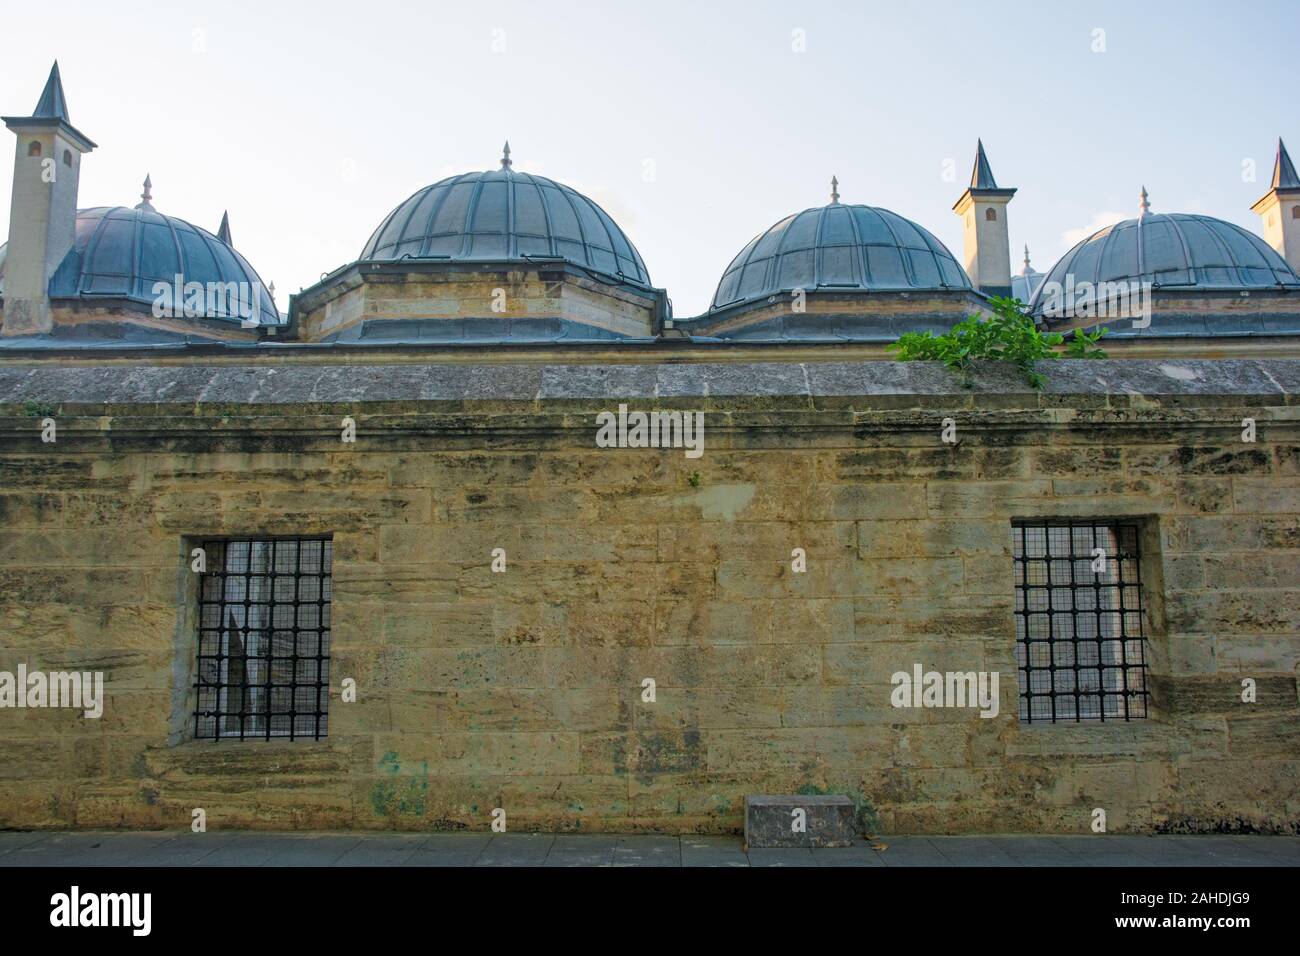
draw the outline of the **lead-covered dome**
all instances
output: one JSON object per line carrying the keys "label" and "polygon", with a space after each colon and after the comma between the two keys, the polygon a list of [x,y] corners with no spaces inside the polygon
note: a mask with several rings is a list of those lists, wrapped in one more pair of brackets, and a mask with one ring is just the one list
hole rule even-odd
{"label": "lead-covered dome", "polygon": [[1283,289],[1300,291],[1300,278],[1277,252],[1256,235],[1232,223],[1209,216],[1177,213],[1152,214],[1143,190],[1143,214],[1100,230],[1077,244],[1054,265],[1038,288],[1031,307],[1037,313],[1060,307],[1056,301],[1067,287],[1078,289],[1081,284],[1149,282],[1154,290],[1183,291],[1235,291]]}
{"label": "lead-covered dome", "polygon": [[[74,245],[51,279],[49,293],[52,297],[123,299],[152,307],[160,302],[154,287],[161,282],[168,287],[164,304],[183,307],[173,294],[177,283],[203,283],[205,308],[202,317],[239,322],[256,314],[260,326],[278,326],[283,322],[269,292],[252,266],[224,240],[183,220],[156,212],[147,198],[137,207],[95,207],[77,211]],[[207,307],[212,303],[218,304],[214,311]],[[207,294],[210,287],[220,294]]]}
{"label": "lead-covered dome", "polygon": [[726,269],[713,297],[712,310],[795,289],[816,290],[908,291],[917,290],[971,290],[970,279],[945,246],[925,228],[889,210],[862,205],[841,204],[834,192],[831,203],[786,217],[750,241]]}
{"label": "lead-covered dome", "polygon": [[638,251],[619,227],[598,204],[569,187],[542,176],[512,170],[508,147],[500,169],[452,176],[419,190],[393,210],[371,236],[361,255],[361,260],[437,259],[455,261],[539,261],[557,258],[627,283],[649,288],[650,278]]}

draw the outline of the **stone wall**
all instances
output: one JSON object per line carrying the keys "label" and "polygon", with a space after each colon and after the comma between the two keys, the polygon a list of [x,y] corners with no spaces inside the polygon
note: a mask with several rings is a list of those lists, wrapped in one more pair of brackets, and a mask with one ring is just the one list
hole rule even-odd
{"label": "stone wall", "polygon": [[[1299,362],[1056,362],[1043,394],[994,369],[964,389],[941,368],[890,363],[574,366],[136,366],[0,365],[0,669],[104,670],[109,694],[99,721],[69,710],[0,709],[0,827],[183,827],[203,807],[210,828],[487,828],[493,808],[505,808],[510,830],[730,831],[740,828],[746,793],[848,793],[869,832],[1087,831],[1099,807],[1113,830],[1300,830],[1300,487]],[[333,534],[333,656],[328,739],[318,742],[189,741],[196,582],[185,557],[201,535]],[[1021,725],[1017,717],[1011,520],[1039,516],[1133,516],[1141,525],[1153,716],[1125,723]],[[595,448],[595,414],[618,405],[705,411],[705,454],[695,460],[676,450]],[[1000,713],[891,707],[891,674],[913,667],[1001,673]],[[357,703],[339,701],[342,678],[358,681]],[[344,415],[358,424],[355,444],[339,440]],[[507,572],[490,571],[492,548],[506,549]],[[791,549],[806,549],[807,573],[792,572]],[[958,444],[941,442],[942,418],[956,423]],[[1257,681],[1257,702],[1240,701],[1245,677]],[[57,422],[56,442],[39,440],[44,418]],[[1241,441],[1245,417],[1257,421],[1257,441]],[[643,679],[656,681],[656,702],[642,701]]]}
{"label": "stone wall", "polygon": [[655,334],[655,293],[607,285],[560,263],[550,268],[522,269],[484,264],[475,269],[465,265],[411,265],[402,262],[353,265],[294,297],[290,310],[300,338],[311,343],[339,335],[365,321],[435,320],[457,328],[465,321],[524,319],[559,319],[584,325],[607,333],[632,337],[647,337]]}

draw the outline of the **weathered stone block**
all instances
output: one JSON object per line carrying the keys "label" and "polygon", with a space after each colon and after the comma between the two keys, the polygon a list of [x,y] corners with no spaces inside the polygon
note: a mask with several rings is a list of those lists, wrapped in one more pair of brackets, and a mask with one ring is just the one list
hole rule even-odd
{"label": "weathered stone block", "polygon": [[1174,448],[1137,448],[1125,450],[1127,469],[1133,475],[1224,475],[1267,474],[1272,471],[1272,457],[1267,448],[1231,448],[1182,446]]}
{"label": "weathered stone block", "polygon": [[790,795],[786,796],[746,796],[745,801],[745,843],[748,848],[781,847],[844,847],[853,845],[855,834],[855,812],[853,802],[845,795]]}

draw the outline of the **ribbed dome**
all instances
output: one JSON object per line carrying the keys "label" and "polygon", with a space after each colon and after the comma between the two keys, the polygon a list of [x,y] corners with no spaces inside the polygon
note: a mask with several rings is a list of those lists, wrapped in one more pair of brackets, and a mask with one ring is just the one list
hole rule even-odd
{"label": "ribbed dome", "polygon": [[[281,325],[281,318],[258,274],[238,252],[210,233],[183,220],[158,213],[151,208],[97,207],[77,211],[75,244],[51,280],[49,292],[52,297],[101,297],[122,298],[152,306],[157,300],[152,287],[159,281],[173,287],[179,273],[185,282],[242,284],[237,295],[250,305],[256,296],[262,325]],[[240,320],[237,306],[227,315],[219,314],[214,318]]]}
{"label": "ribbed dome", "polygon": [[648,287],[651,281],[639,253],[619,227],[595,202],[561,183],[505,167],[497,170],[456,175],[421,189],[394,209],[369,239],[361,255],[361,260],[395,260],[404,258],[458,260],[534,260],[561,259],[626,282]]}
{"label": "ribbed dome", "polygon": [[1286,288],[1300,290],[1300,279],[1281,257],[1259,237],[1232,223],[1204,215],[1147,213],[1136,219],[1126,220],[1099,231],[1076,245],[1054,265],[1036,292],[1031,308],[1037,313],[1053,306],[1048,299],[1056,293],[1049,283],[1066,286],[1066,276],[1071,276],[1076,289],[1081,282],[1151,282],[1154,289],[1217,290],[1256,290]]}
{"label": "ribbed dome", "polygon": [[712,310],[794,289],[851,289],[876,291],[971,289],[970,279],[945,246],[926,229],[886,209],[834,202],[786,217],[755,238],[730,262],[713,297]]}

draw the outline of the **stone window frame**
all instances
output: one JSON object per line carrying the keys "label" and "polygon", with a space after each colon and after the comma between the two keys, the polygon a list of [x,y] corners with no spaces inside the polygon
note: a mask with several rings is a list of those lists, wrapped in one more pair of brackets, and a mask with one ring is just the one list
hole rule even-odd
{"label": "stone window frame", "polygon": [[[197,684],[200,642],[200,591],[203,575],[192,570],[195,549],[213,541],[291,541],[320,540],[328,543],[333,551],[334,535],[328,531],[305,531],[297,534],[219,533],[183,536],[181,540],[181,573],[177,588],[178,612],[172,669],[172,697],[168,733],[168,747],[252,746],[260,748],[279,745],[297,747],[328,744],[328,702],[332,675],[328,670],[322,677],[320,687],[321,733],[265,734],[199,736],[197,718],[199,691]],[[327,604],[329,608],[330,651],[326,660],[332,665],[334,595],[331,587]],[[335,561],[331,554],[330,577],[332,582]]]}
{"label": "stone window frame", "polygon": [[[1009,636],[1016,690],[1017,714],[1016,723],[1021,732],[1044,733],[1080,733],[1110,737],[1117,733],[1121,735],[1118,739],[1128,739],[1134,734],[1144,740],[1170,719],[1160,690],[1169,673],[1168,635],[1165,602],[1164,563],[1160,515],[1143,511],[1127,512],[1121,507],[1106,509],[1104,497],[1100,502],[1045,500],[1012,515],[1007,524],[1008,559],[1013,555],[1015,526],[1020,522],[1069,521],[1121,522],[1136,525],[1141,565],[1141,597],[1146,657],[1146,716],[1132,719],[1036,721],[1028,722],[1019,719],[1020,687],[1021,674],[1015,656],[1017,638],[1014,626]],[[1013,560],[1009,560],[1007,573],[1013,617],[1015,603],[1015,569]]]}

